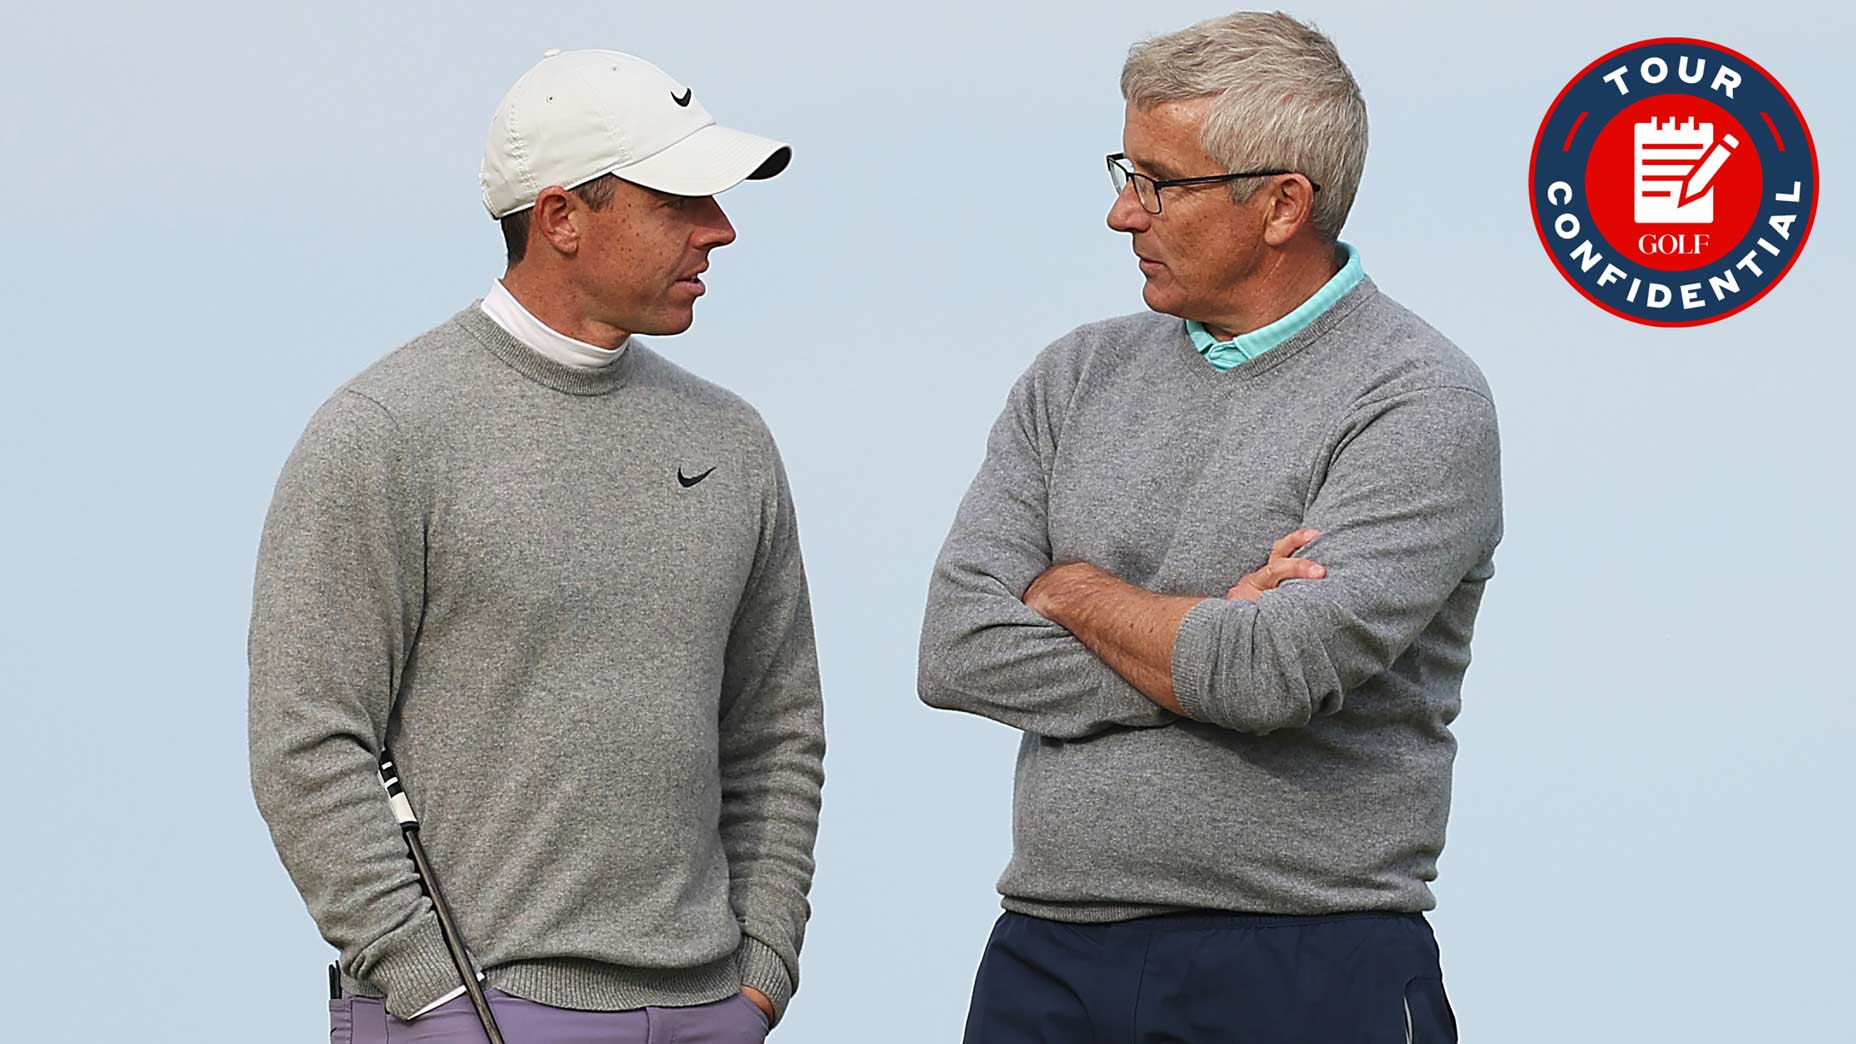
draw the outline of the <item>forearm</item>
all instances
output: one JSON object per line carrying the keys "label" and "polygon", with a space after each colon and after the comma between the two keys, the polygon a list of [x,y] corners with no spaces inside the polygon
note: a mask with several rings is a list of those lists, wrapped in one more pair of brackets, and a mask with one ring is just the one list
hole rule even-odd
{"label": "forearm", "polygon": [[428,900],[423,896],[400,833],[387,810],[384,794],[374,776],[374,755],[342,736],[328,736],[318,741],[278,725],[294,714],[261,696],[253,702],[251,754],[253,791],[280,857],[325,940],[340,951],[342,970],[387,992],[392,1012],[405,1018],[459,983]]}
{"label": "forearm", "polygon": [[808,894],[814,871],[813,849],[816,836],[822,780],[823,732],[815,707],[775,711],[776,720],[749,725],[736,723],[724,739],[720,833],[730,873],[729,900],[744,933],[736,957],[742,985],[755,989],[768,998],[774,1022],[781,1018],[797,987],[799,956],[810,911]]}
{"label": "forearm", "polygon": [[1086,648],[1142,695],[1173,714],[1185,714],[1174,693],[1171,667],[1173,646],[1182,621],[1201,597],[1157,595],[1086,563],[1065,565],[1047,572],[1027,593],[1027,602],[1043,616],[1069,631]]}
{"label": "forearm", "polygon": [[[376,754],[392,701],[385,685],[362,665],[387,660],[386,643],[330,599],[321,599],[308,563],[287,554],[293,565],[280,569],[284,540],[270,540],[261,560],[250,648],[251,674],[249,725],[251,779],[255,800],[268,824],[279,855],[325,938],[341,951],[343,970],[386,991],[391,1011],[404,1017],[459,983],[375,774]],[[351,623],[350,627],[311,634],[297,622],[305,618]]]}
{"label": "forearm", "polygon": [[813,851],[818,821],[824,743],[817,717],[808,715],[773,741],[750,751],[732,750],[722,767],[723,789],[719,826],[730,875],[730,904],[742,926],[744,936],[736,954],[743,985],[757,989],[772,1002],[775,1020],[783,1013],[797,987],[799,957],[810,912],[808,894],[814,871]]}
{"label": "forearm", "polygon": [[721,722],[719,761],[721,789],[719,831],[730,873],[730,901],[745,935],[738,956],[744,984],[758,989],[772,1001],[778,1019],[797,986],[799,956],[810,911],[808,896],[814,872],[814,850],[820,810],[825,742],[819,684],[808,623],[769,664],[756,672],[758,680],[736,700]]}
{"label": "forearm", "polygon": [[932,592],[920,650],[919,695],[930,706],[979,715],[1031,733],[1057,739],[1077,739],[1114,727],[1155,727],[1170,724],[1175,718],[1134,688],[1072,634],[1031,609],[1002,587],[991,593],[960,592],[938,578]]}
{"label": "forearm", "polygon": [[930,586],[919,651],[918,693],[929,706],[984,716],[1030,733],[1057,739],[1077,739],[1114,727],[1158,727],[1173,723],[1174,717],[1134,688],[1069,631],[1023,603],[1025,591],[1051,564],[1043,518],[1025,509],[1031,497],[1007,493],[984,472],[961,509],[935,567]]}

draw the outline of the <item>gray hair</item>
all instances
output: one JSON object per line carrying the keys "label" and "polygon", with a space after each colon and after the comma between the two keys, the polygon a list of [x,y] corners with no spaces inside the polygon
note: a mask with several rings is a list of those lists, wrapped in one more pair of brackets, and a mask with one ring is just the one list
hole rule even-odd
{"label": "gray hair", "polygon": [[[1280,168],[1298,171],[1321,187],[1314,200],[1313,225],[1325,238],[1337,238],[1351,209],[1364,166],[1368,135],[1366,107],[1358,86],[1329,37],[1283,13],[1239,12],[1136,43],[1131,49],[1120,76],[1123,98],[1141,110],[1171,101],[1212,97],[1200,135],[1207,153],[1230,170]],[[1242,203],[1264,184],[1263,179],[1245,179],[1232,184],[1233,197]]]}

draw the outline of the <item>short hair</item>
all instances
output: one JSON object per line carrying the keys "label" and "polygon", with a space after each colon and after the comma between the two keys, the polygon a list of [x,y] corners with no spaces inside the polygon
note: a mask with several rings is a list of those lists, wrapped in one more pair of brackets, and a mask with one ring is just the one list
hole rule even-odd
{"label": "short hair", "polygon": [[[524,259],[533,206],[508,214],[499,220],[506,247],[507,265],[512,266]],[[621,179],[608,173],[569,190],[594,211],[600,211],[610,204],[616,194]]]}
{"label": "short hair", "polygon": [[[1321,186],[1314,199],[1313,225],[1322,236],[1337,239],[1351,208],[1363,170],[1368,139],[1367,112],[1359,87],[1329,37],[1282,12],[1240,12],[1200,22],[1180,31],[1143,40],[1131,47],[1120,77],[1123,99],[1142,110],[1170,101],[1212,97],[1200,135],[1206,152],[1230,170],[1278,168],[1295,170]],[[1265,183],[1261,178],[1232,182],[1233,197],[1242,203]]]}

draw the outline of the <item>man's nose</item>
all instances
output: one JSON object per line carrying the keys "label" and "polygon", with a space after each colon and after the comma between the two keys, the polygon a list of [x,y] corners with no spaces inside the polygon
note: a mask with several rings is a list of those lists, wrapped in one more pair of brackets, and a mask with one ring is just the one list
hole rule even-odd
{"label": "man's nose", "polygon": [[1132,233],[1146,231],[1151,225],[1151,217],[1140,204],[1134,187],[1131,182],[1119,192],[1107,214],[1107,225],[1115,231]]}
{"label": "man's nose", "polygon": [[709,249],[728,245],[737,239],[737,233],[719,203],[712,197],[705,197],[703,214],[700,231],[695,239],[698,246]]}

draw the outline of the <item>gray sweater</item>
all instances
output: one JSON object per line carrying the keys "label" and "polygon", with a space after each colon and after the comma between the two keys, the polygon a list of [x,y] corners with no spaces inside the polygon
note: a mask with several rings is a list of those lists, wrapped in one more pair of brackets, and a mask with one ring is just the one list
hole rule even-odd
{"label": "gray sweater", "polygon": [[810,611],[788,486],[774,443],[758,415],[737,397],[678,368],[635,339],[612,367],[570,369],[526,348],[473,306],[370,366],[319,409],[284,468],[262,533],[250,636],[250,752],[253,789],[282,859],[327,941],[339,948],[350,991],[380,996],[403,1018],[460,984],[374,773],[375,750],[390,742],[446,897],[489,984],[542,1003],[597,1011],[713,1002],[752,984],[782,1010],[796,985],[822,780],[822,713]]}
{"label": "gray sweater", "polygon": [[[1221,374],[1197,354],[1178,319],[1149,312],[1084,326],[1047,348],[1013,388],[934,570],[920,649],[920,697],[930,705],[983,715],[1023,730],[1015,780],[1013,856],[999,884],[1007,909],[1064,921],[1106,921],[1187,909],[1288,913],[1428,909],[1448,811],[1455,719],[1475,617],[1502,528],[1496,415],[1483,377],[1466,355],[1366,280],[1290,340]],[[1063,630],[1019,601],[1045,567],[1084,560],[1155,593],[1208,596],[1187,615],[1171,653],[1174,685],[1187,719],[1162,711]],[[1272,542],[1305,525],[1323,534],[1299,554],[1326,566],[1325,579],[1289,581],[1254,602],[1221,597],[1240,577],[1264,564]]]}

